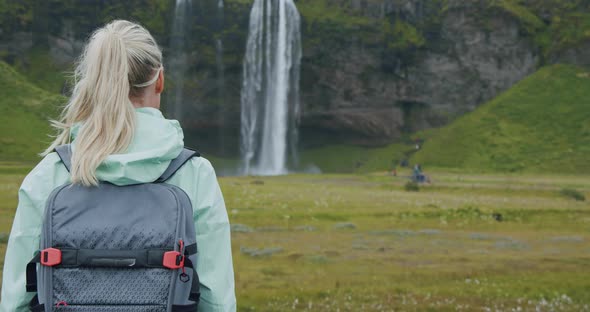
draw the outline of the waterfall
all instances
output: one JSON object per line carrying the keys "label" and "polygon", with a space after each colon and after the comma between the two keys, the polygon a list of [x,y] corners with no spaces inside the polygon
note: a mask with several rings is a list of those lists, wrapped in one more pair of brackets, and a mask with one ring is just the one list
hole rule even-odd
{"label": "waterfall", "polygon": [[225,126],[227,110],[225,92],[226,94],[225,85],[225,78],[224,49],[222,36],[224,28],[224,4],[223,0],[218,0],[217,5],[217,24],[216,28],[217,38],[215,41],[216,61],[217,79],[217,94],[219,110],[218,111],[219,128],[218,133],[218,141],[220,154],[225,154],[225,138],[227,134],[227,131]]}
{"label": "waterfall", "polygon": [[301,52],[300,16],[293,0],[255,0],[250,14],[249,31],[243,69],[243,84],[241,98],[241,149],[245,174],[274,175],[287,173],[287,161],[296,155],[297,135],[297,123],[299,115],[299,76]]}
{"label": "waterfall", "polygon": [[169,107],[172,107],[172,117],[180,121],[184,113],[183,108],[183,90],[185,73],[187,66],[187,56],[185,50],[185,42],[186,22],[190,7],[190,0],[176,0],[175,10],[170,41],[170,52],[167,58],[168,63],[166,72],[169,76],[172,83],[171,91],[167,95],[167,102]]}

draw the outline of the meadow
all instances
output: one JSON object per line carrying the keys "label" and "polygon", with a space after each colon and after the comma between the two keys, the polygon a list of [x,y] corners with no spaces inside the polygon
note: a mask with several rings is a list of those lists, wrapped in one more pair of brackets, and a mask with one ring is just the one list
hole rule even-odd
{"label": "meadow", "polygon": [[[224,193],[232,227],[232,242],[239,311],[503,311],[590,311],[590,204],[571,195],[573,190],[586,197],[590,194],[590,179],[584,176],[517,174],[478,174],[444,170],[429,171],[433,183],[420,186],[419,191],[406,191],[407,173],[402,170],[396,178],[385,173],[296,175],[273,177],[221,177],[220,182]],[[0,255],[2,260],[16,202],[16,193],[28,167],[5,163],[0,166]]]}
{"label": "meadow", "polygon": [[[300,151],[301,170],[312,172],[321,170],[325,174],[297,174],[273,177],[219,177],[232,227],[232,246],[239,311],[590,311],[590,123],[590,69],[586,67],[547,63],[552,53],[589,39],[588,14],[579,11],[583,1],[539,1],[536,5],[504,0],[489,2],[494,8],[514,16],[547,59],[539,70],[490,101],[461,116],[449,116],[449,124],[441,128],[404,133],[389,145],[377,147],[353,146],[330,142]],[[48,119],[56,118],[66,98],[57,94],[67,87],[63,69],[53,65],[47,52],[34,50],[23,61],[7,64],[0,60],[0,229],[0,267],[3,267],[5,250],[15,210],[19,185],[50,140]],[[382,31],[390,54],[427,46],[420,27],[437,24],[435,19],[417,28],[405,22],[370,25],[370,20],[337,9],[326,1],[299,0],[301,14],[311,22],[304,25],[315,37],[308,43],[313,45],[361,31],[369,41]],[[417,186],[408,184],[409,169],[399,169],[397,177],[383,171],[403,161],[424,166],[433,183]],[[235,167],[237,159],[210,158],[217,169]],[[211,46],[201,46],[208,63],[217,63]],[[538,18],[539,12],[552,12],[551,24]],[[245,5],[252,1],[227,1]],[[425,143],[415,149],[417,141]]]}

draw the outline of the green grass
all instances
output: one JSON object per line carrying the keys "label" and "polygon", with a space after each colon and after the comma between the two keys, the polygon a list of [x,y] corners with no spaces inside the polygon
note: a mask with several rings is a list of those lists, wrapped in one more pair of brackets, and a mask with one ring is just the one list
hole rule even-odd
{"label": "green grass", "polygon": [[300,160],[302,169],[307,169],[313,166],[317,166],[322,172],[335,173],[363,173],[379,171],[387,171],[392,169],[398,165],[400,161],[408,157],[413,151],[413,145],[398,143],[378,148],[369,148],[357,146],[341,145],[334,145],[306,150],[301,153]]}
{"label": "green grass", "polygon": [[0,161],[35,161],[39,159],[36,155],[44,150],[51,140],[48,135],[51,131],[48,120],[56,116],[58,106],[66,101],[63,97],[50,93],[32,84],[7,64],[0,62],[0,107]]}
{"label": "green grass", "polygon": [[67,74],[63,67],[56,65],[52,59],[48,51],[44,51],[39,49],[34,49],[21,59],[17,60],[17,64],[15,64],[14,68],[29,81],[42,89],[54,94],[60,94],[65,87],[67,82]]}
{"label": "green grass", "polygon": [[[232,223],[247,225],[255,230],[248,233],[234,233],[233,239],[238,297],[241,311],[261,310],[270,311],[299,310],[340,311],[435,310],[480,310],[484,308],[504,310],[520,307],[527,310],[542,309],[545,301],[554,306],[548,310],[578,311],[590,302],[588,293],[580,290],[590,286],[586,266],[590,264],[587,226],[590,221],[589,204],[563,198],[557,191],[563,187],[574,187],[587,194],[590,190],[590,180],[584,177],[524,175],[519,176],[488,174],[482,175],[453,173],[438,171],[433,176],[434,184],[422,186],[420,193],[404,191],[406,179],[382,174],[356,175],[301,175],[267,178],[222,178],[221,182]],[[284,248],[283,252],[264,258],[252,257],[239,251],[243,248]],[[335,228],[339,223],[353,223],[357,228]],[[503,215],[503,222],[498,222],[492,216],[495,212]],[[265,182],[253,184],[253,180]]]}
{"label": "green grass", "polygon": [[562,65],[554,65],[540,70],[490,102],[480,107],[475,111],[459,118],[451,124],[433,133],[422,149],[411,158],[413,162],[423,164],[428,167],[438,167],[461,168],[478,171],[590,173],[590,163],[587,158],[590,150],[590,73],[583,69]]}
{"label": "green grass", "polygon": [[569,188],[565,188],[561,190],[560,189],[560,194],[568,198],[575,199],[573,200],[583,201],[585,200],[585,196],[580,192],[577,190]]}
{"label": "green grass", "polygon": [[[420,192],[407,192],[403,189],[407,179],[380,174],[352,175],[297,175],[273,177],[225,177],[220,179],[231,223],[250,227],[252,232],[232,232],[232,245],[239,311],[388,311],[395,310],[412,311],[501,310],[582,311],[590,306],[590,273],[587,269],[590,264],[590,203],[567,199],[558,192],[564,188],[575,189],[586,196],[590,195],[590,180],[585,176],[521,174],[470,174],[436,170],[432,176],[433,184],[421,186]],[[9,232],[16,201],[16,193],[24,173],[0,173],[0,234]],[[250,256],[247,250],[280,250],[266,257]],[[0,172],[17,172],[23,167],[16,164],[1,164]],[[6,247],[5,240],[0,239],[0,260]],[[502,222],[495,221],[492,214],[502,214]],[[343,223],[352,223],[355,227],[336,227]]]}

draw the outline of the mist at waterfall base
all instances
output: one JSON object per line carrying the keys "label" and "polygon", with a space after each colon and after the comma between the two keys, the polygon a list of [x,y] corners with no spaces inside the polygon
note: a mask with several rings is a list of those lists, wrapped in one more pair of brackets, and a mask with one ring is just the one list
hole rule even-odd
{"label": "mist at waterfall base", "polygon": [[278,175],[288,173],[288,168],[297,166],[297,147],[298,133],[297,124],[300,112],[299,101],[299,83],[301,51],[300,15],[293,0],[255,0],[250,14],[249,31],[243,67],[243,84],[241,98],[241,135],[242,173],[248,175]]}

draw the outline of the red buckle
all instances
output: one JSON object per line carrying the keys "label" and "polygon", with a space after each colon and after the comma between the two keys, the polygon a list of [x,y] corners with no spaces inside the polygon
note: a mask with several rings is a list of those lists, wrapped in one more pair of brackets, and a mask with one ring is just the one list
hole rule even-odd
{"label": "red buckle", "polygon": [[40,256],[41,260],[41,264],[45,266],[54,266],[60,264],[62,261],[62,255],[61,250],[53,248],[48,248],[41,251]]}
{"label": "red buckle", "polygon": [[163,266],[170,269],[178,269],[184,266],[184,256],[182,256],[180,252],[176,251],[170,251],[164,253],[163,262]]}
{"label": "red buckle", "polygon": [[163,258],[163,266],[170,269],[175,269],[184,268],[185,257],[184,256],[184,244],[182,240],[180,240],[179,243],[180,247],[180,251],[173,251],[165,252]]}

